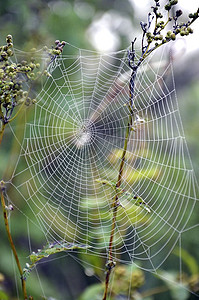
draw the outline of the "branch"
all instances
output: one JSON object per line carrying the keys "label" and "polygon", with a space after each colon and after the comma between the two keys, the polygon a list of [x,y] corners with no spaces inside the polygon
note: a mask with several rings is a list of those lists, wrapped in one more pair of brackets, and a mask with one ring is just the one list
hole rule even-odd
{"label": "branch", "polygon": [[11,206],[10,208],[6,206],[4,197],[5,189],[5,183],[2,181],[0,181],[1,202],[1,203],[3,210],[3,212],[4,222],[10,245],[11,248],[19,271],[21,280],[23,296],[24,300],[27,300],[28,298],[26,288],[26,283],[24,279],[23,278],[23,273],[17,253],[12,237],[10,231],[8,220],[8,215],[7,211],[9,210],[13,210],[13,208]]}

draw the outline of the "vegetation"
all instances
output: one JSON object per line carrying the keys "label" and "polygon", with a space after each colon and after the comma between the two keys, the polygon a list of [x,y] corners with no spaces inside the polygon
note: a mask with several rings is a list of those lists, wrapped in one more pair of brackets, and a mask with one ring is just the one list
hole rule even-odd
{"label": "vegetation", "polygon": [[[136,129],[133,126],[133,117],[135,113],[134,92],[137,73],[139,68],[142,63],[151,53],[164,44],[174,41],[178,35],[182,36],[186,36],[193,33],[191,26],[199,16],[199,9],[194,13],[189,15],[189,19],[185,22],[180,22],[182,11],[178,9],[172,17],[173,8],[178,1],[169,0],[164,9],[167,13],[167,20],[163,18],[164,13],[160,12],[160,0],[154,0],[154,5],[151,12],[148,16],[148,23],[141,22],[142,36],[142,42],[139,60],[135,61],[135,52],[134,48],[136,40],[132,41],[132,48],[129,54],[129,65],[132,71],[129,81],[129,115],[124,146],[121,155],[121,163],[118,172],[118,178],[117,182],[112,182],[101,179],[97,180],[100,184],[109,186],[115,195],[113,199],[112,207],[113,211],[112,216],[112,228],[110,233],[110,237],[108,253],[108,260],[106,263],[106,270],[105,287],[101,284],[96,283],[87,288],[84,293],[80,296],[79,300],[93,299],[114,300],[119,299],[117,295],[122,295],[123,299],[139,299],[143,299],[164,292],[169,293],[173,300],[180,296],[183,299],[189,299],[189,293],[185,292],[182,296],[182,288],[175,289],[178,284],[178,275],[171,272],[167,274],[160,270],[165,277],[171,276],[176,285],[166,285],[155,288],[147,287],[146,292],[140,292],[140,287],[147,283],[144,272],[137,267],[131,267],[123,265],[117,265],[113,258],[112,252],[117,216],[118,207],[121,206],[120,199],[121,194],[135,205],[144,207],[149,214],[151,210],[140,196],[130,194],[121,188],[124,163],[127,158],[126,152],[131,131]],[[45,57],[45,64],[43,65],[37,59],[36,51],[31,52],[30,58],[13,63],[10,58],[13,56],[13,40],[11,34],[6,37],[6,44],[0,47],[0,120],[1,124],[0,131],[0,144],[4,145],[3,140],[7,134],[6,129],[8,124],[18,118],[26,106],[33,105],[36,101],[33,96],[32,89],[44,76],[49,77],[48,69],[49,65],[61,54],[66,43],[56,40],[52,48],[44,47]],[[30,275],[29,279],[31,282],[31,272],[35,267],[37,263],[61,252],[76,249],[86,249],[86,245],[80,244],[68,244],[60,242],[53,244],[47,244],[40,250],[31,253],[29,257],[31,262],[26,264],[25,268],[21,268],[20,257],[18,254],[18,247],[15,247],[15,238],[12,238],[9,222],[9,217],[13,209],[12,205],[7,204],[4,198],[7,198],[5,183],[2,179],[0,184],[3,218],[8,237],[19,271],[23,294],[23,299],[34,299],[26,288],[27,275]],[[193,292],[198,292],[198,270],[196,261],[184,250],[183,259],[189,270],[184,276],[184,281],[180,283],[185,287],[189,287]],[[0,293],[0,299],[8,299],[8,294],[4,286],[4,279],[8,274],[4,275],[0,273],[0,283],[2,286]],[[97,259],[93,263],[96,274],[98,268],[103,268],[104,260]],[[114,268],[114,274],[115,274],[110,294],[108,299],[109,281]],[[166,30],[168,25],[172,25],[172,29]],[[101,280],[103,280],[103,274],[101,273]],[[178,256],[175,252],[173,255]]]}

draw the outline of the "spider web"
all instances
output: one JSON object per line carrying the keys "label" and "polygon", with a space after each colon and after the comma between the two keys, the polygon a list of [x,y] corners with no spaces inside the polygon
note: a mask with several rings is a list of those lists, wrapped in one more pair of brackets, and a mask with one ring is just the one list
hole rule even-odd
{"label": "spider web", "polygon": [[[32,113],[27,119],[19,158],[8,184],[14,188],[17,196],[23,203],[20,208],[28,217],[39,225],[47,240],[51,242],[62,241],[85,244],[90,246],[86,253],[107,258],[112,218],[112,205],[115,191],[109,184],[117,181],[128,118],[129,82],[131,71],[128,62],[128,49],[114,53],[102,54],[77,48],[67,43],[65,50],[67,54],[57,59],[49,69],[51,75],[43,84]],[[140,67],[136,79],[134,103],[134,124],[130,135],[121,187],[124,192],[119,198],[121,205],[118,209],[116,233],[115,232],[113,255],[115,260],[125,263],[135,263],[145,270],[156,273],[177,245],[181,250],[184,235],[188,234],[197,224],[192,221],[192,214],[198,202],[197,186],[184,134],[176,96],[172,64],[172,60],[166,58],[166,48],[162,49],[156,62],[152,54]],[[146,205],[136,205],[126,194],[141,197]],[[182,274],[181,259],[179,268]]]}

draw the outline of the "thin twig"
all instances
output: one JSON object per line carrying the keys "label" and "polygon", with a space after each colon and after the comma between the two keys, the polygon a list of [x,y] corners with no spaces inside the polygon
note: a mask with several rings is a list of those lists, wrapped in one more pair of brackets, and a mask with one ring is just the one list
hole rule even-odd
{"label": "thin twig", "polygon": [[[113,201],[113,211],[112,224],[110,238],[109,243],[108,258],[108,262],[106,266],[107,267],[105,285],[103,300],[107,300],[107,295],[110,278],[111,273],[115,265],[115,263],[113,259],[113,241],[115,232],[116,224],[117,213],[119,205],[119,196],[117,191]],[[130,114],[129,119],[128,125],[127,127],[126,134],[123,151],[122,158],[119,171],[118,178],[116,186],[117,190],[119,189],[121,185],[123,172],[124,170],[124,166],[127,148],[130,134],[132,126],[132,118],[133,120],[132,114]]]}
{"label": "thin twig", "polygon": [[6,124],[3,122],[2,125],[0,133],[0,146],[3,138],[3,136],[5,129]]}
{"label": "thin twig", "polygon": [[24,300],[27,300],[28,298],[26,288],[26,284],[25,280],[24,280],[22,275],[23,275],[22,267],[21,267],[20,263],[15,246],[11,235],[9,226],[7,210],[6,208],[4,196],[5,187],[5,183],[2,181],[0,182],[1,200],[1,204],[3,209],[3,213],[4,221],[5,226],[8,237],[9,242],[18,268],[21,278],[22,289],[23,295]]}
{"label": "thin twig", "polygon": [[134,103],[133,105],[134,93],[135,81],[137,73],[138,65],[135,64],[135,57],[134,44],[136,40],[136,38],[132,43],[132,50],[129,54],[129,66],[131,67],[132,71],[132,72],[129,84],[129,113],[128,124],[126,129],[126,133],[124,143],[123,151],[121,161],[119,169],[117,182],[115,187],[116,193],[114,198],[113,199],[113,213],[111,230],[109,243],[108,254],[108,261],[106,265],[107,269],[106,274],[105,284],[105,288],[103,298],[102,300],[106,300],[107,298],[108,289],[109,285],[110,277],[112,271],[115,266],[115,263],[113,257],[113,241],[116,227],[116,223],[118,208],[120,206],[119,197],[119,192],[122,181],[122,177],[123,175],[126,156],[127,149],[130,135],[132,127],[133,117],[133,109]]}

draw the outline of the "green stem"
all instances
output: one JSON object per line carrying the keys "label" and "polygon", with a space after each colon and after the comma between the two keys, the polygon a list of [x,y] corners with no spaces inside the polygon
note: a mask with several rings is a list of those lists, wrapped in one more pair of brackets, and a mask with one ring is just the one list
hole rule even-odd
{"label": "green stem", "polygon": [[6,123],[5,122],[4,115],[3,114],[1,104],[0,107],[0,117],[1,121],[2,125],[1,123],[0,138],[0,146],[3,138],[3,136],[5,129]]}
{"label": "green stem", "polygon": [[106,300],[107,298],[108,289],[109,285],[110,277],[112,270],[115,265],[113,258],[113,241],[115,232],[116,224],[117,213],[119,205],[119,189],[121,185],[123,172],[124,170],[124,166],[126,155],[127,148],[131,131],[133,118],[131,110],[130,105],[129,106],[130,113],[129,118],[128,125],[126,129],[126,133],[123,150],[122,157],[119,170],[118,177],[116,185],[116,194],[113,200],[113,213],[111,231],[109,243],[108,258],[107,268],[106,275],[105,284],[105,288],[103,298],[103,300]]}
{"label": "green stem", "polygon": [[0,146],[3,138],[3,136],[5,129],[6,124],[3,122],[2,125],[0,133]]}
{"label": "green stem", "polygon": [[3,210],[4,222],[6,230],[8,237],[9,242],[18,268],[21,278],[22,289],[23,295],[24,300],[27,300],[28,298],[26,290],[26,283],[24,279],[23,278],[23,273],[19,260],[16,249],[14,245],[14,243],[11,235],[8,221],[8,217],[5,203],[4,194],[5,185],[3,181],[0,182],[1,198],[1,203]]}

